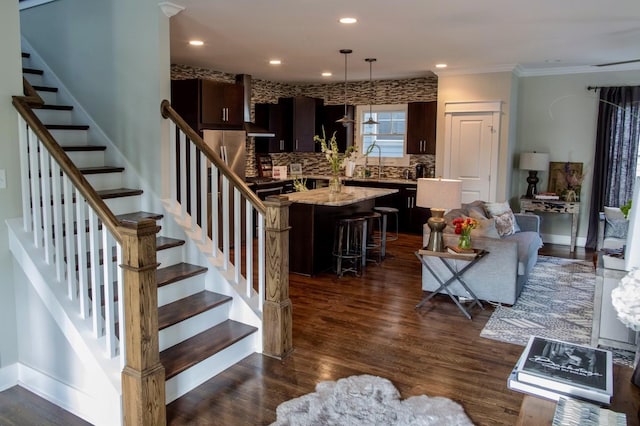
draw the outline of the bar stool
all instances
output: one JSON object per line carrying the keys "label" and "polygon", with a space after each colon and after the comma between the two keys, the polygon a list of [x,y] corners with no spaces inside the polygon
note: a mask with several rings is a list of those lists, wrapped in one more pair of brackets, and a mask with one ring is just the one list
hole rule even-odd
{"label": "bar stool", "polygon": [[352,272],[357,276],[361,275],[363,252],[367,249],[363,245],[363,238],[365,223],[365,219],[362,217],[349,216],[338,219],[335,226],[333,249],[333,255],[336,259],[336,266],[335,271],[339,278],[345,273]]}
{"label": "bar stool", "polygon": [[[379,212],[382,216],[382,227],[381,250],[381,257],[385,259],[386,253],[386,241],[394,241],[398,239],[399,231],[399,220],[398,216],[399,210],[393,207],[380,206],[378,207],[374,207],[374,212]],[[395,234],[387,237],[387,232],[388,216],[393,214],[395,219]]]}
{"label": "bar stool", "polygon": [[374,262],[377,264],[381,263],[382,259],[382,216],[379,212],[368,212],[356,214],[356,216],[364,217],[365,221],[363,232],[363,239],[366,240],[366,250],[363,254],[362,263],[363,267],[366,266],[366,261]]}

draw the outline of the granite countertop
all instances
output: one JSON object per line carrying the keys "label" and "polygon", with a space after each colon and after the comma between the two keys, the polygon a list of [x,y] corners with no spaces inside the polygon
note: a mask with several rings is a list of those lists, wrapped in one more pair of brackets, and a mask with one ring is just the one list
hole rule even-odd
{"label": "granite countertop", "polygon": [[[344,183],[345,181],[354,182],[371,182],[390,183],[405,184],[416,185],[417,181],[412,179],[394,178],[384,178],[380,179],[373,177],[365,178],[351,177],[341,176],[341,179]],[[332,177],[329,175],[314,175],[310,174],[306,175],[304,174],[302,175],[289,175],[288,178],[293,179],[297,178],[300,179],[319,179],[328,180]]]}
{"label": "granite countertop", "polygon": [[286,194],[290,201],[298,203],[328,206],[343,206],[399,192],[397,189],[390,189],[350,186],[343,186],[340,193],[331,193],[327,187],[306,191]]}

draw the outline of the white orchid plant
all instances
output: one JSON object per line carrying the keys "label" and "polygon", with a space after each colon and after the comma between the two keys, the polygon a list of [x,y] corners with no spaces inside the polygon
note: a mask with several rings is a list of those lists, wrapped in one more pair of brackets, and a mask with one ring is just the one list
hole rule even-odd
{"label": "white orchid plant", "polygon": [[323,126],[322,131],[322,137],[315,135],[314,140],[316,143],[320,143],[321,149],[329,163],[333,174],[339,174],[341,169],[343,169],[356,151],[355,147],[351,146],[347,148],[343,155],[339,151],[336,136],[336,131],[327,142],[325,131]]}
{"label": "white orchid plant", "polygon": [[635,331],[640,331],[640,269],[633,269],[624,277],[623,277],[618,285],[611,293],[612,303],[618,314],[619,320],[628,327]]}

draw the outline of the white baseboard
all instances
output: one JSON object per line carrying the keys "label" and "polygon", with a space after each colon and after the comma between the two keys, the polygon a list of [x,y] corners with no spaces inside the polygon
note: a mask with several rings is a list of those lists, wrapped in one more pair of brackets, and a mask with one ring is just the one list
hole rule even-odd
{"label": "white baseboard", "polygon": [[[571,238],[569,235],[545,234],[541,234],[544,243],[564,245],[570,246]],[[576,247],[584,247],[586,243],[586,237],[582,237],[578,236],[576,239]]]}
{"label": "white baseboard", "polygon": [[8,389],[18,384],[18,362],[13,364],[9,365],[0,369],[0,391]]}
{"label": "white baseboard", "polygon": [[92,424],[99,425],[118,425],[122,423],[121,408],[113,406],[107,398],[89,395],[81,390],[60,381],[52,377],[23,364],[19,364],[17,368],[18,384],[26,389]]}

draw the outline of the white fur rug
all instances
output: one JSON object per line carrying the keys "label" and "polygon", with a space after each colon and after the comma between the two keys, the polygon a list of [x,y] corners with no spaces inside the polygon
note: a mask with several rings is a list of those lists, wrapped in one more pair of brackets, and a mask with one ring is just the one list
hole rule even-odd
{"label": "white fur rug", "polygon": [[443,425],[473,425],[460,405],[455,402],[443,397],[414,396],[400,401],[400,394],[389,380],[371,375],[361,375],[340,379],[336,382],[330,381],[320,382],[316,387],[316,392],[312,393],[284,402],[277,407],[277,420],[270,426],[300,426],[307,425],[364,426],[381,425],[410,426]]}

